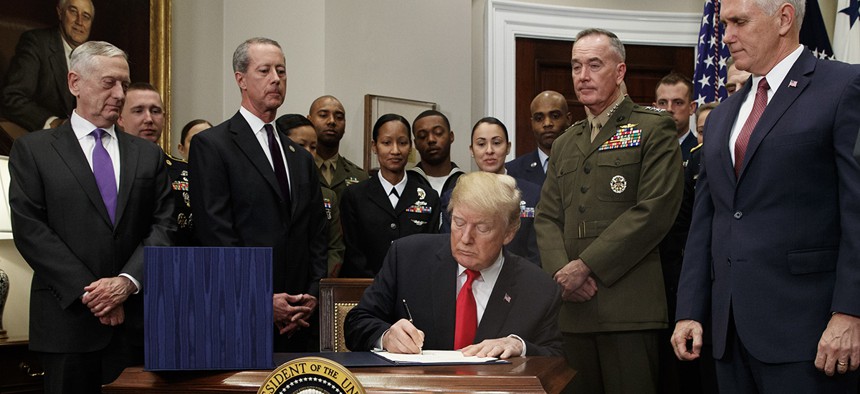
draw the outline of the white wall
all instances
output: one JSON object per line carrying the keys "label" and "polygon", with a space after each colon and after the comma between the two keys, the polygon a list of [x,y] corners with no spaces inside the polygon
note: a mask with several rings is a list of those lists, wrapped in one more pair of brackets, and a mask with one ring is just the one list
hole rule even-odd
{"label": "white wall", "polygon": [[330,0],[326,2],[325,79],[325,92],[341,99],[347,111],[347,134],[341,146],[341,153],[355,161],[361,160],[363,147],[364,94],[373,94],[436,102],[441,111],[448,116],[455,134],[455,142],[452,152],[453,160],[463,166],[469,166],[468,139],[472,121],[471,106],[471,5],[461,0],[423,1],[407,1],[391,0],[369,1]]}
{"label": "white wall", "polygon": [[176,146],[182,125],[193,118],[204,117],[218,123],[233,115],[238,108],[240,99],[230,64],[231,53],[245,38],[264,36],[280,41],[286,55],[288,67],[287,99],[278,114],[294,113],[307,114],[312,99],[330,93],[342,101],[347,112],[347,131],[341,146],[341,153],[361,165],[363,155],[364,94],[373,94],[408,98],[436,102],[449,117],[458,139],[453,150],[454,160],[465,166],[469,162],[466,137],[472,123],[471,46],[471,6],[459,0],[448,0],[429,2],[406,2],[395,0],[362,1],[334,0],[308,2],[297,0],[258,0],[251,3],[219,0],[185,0],[174,3],[173,139]]}
{"label": "white wall", "polygon": [[261,36],[277,40],[284,50],[288,68],[288,81],[287,98],[279,113],[284,114],[294,112],[306,114],[310,103],[322,89],[325,78],[324,49],[325,31],[324,2],[289,0],[257,0],[250,2],[215,0],[183,0],[173,2],[173,71],[172,146],[176,147],[181,129],[191,119],[204,118],[216,125],[233,116],[240,106],[240,96],[232,71],[232,53],[241,42],[252,37]]}

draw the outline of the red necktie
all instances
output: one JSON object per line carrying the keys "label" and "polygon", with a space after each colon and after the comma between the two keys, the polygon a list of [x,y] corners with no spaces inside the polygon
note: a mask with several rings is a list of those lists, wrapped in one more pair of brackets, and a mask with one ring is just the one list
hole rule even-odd
{"label": "red necktie", "polygon": [[769,87],[766,78],[762,78],[759,83],[754,101],[753,108],[746,121],[736,141],[735,148],[735,160],[734,165],[736,176],[738,175],[742,166],[750,137],[767,104],[767,91]]}
{"label": "red necktie", "polygon": [[472,291],[472,284],[474,280],[481,276],[480,271],[466,269],[467,278],[465,283],[458,294],[456,308],[455,336],[454,349],[460,349],[472,344],[475,337],[477,326],[477,310],[475,298]]}

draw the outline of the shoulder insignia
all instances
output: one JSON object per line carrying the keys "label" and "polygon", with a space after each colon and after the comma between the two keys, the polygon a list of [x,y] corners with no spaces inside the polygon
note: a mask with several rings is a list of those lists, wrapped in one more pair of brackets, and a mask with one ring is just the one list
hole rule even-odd
{"label": "shoulder insignia", "polygon": [[667,112],[665,109],[663,109],[651,106],[641,106],[640,108],[647,111],[656,112],[658,113]]}
{"label": "shoulder insignia", "polygon": [[692,153],[700,149],[704,145],[702,144],[698,144],[698,145],[690,149],[690,153]]}
{"label": "shoulder insignia", "polygon": [[172,165],[171,160],[176,162],[187,163],[187,161],[180,158],[178,158],[174,156],[169,153],[165,153],[166,158],[166,162],[168,165]]}
{"label": "shoulder insignia", "polygon": [[357,165],[345,157],[344,156],[340,156],[340,157],[343,161],[346,167],[352,167],[360,171],[364,171],[361,167]]}

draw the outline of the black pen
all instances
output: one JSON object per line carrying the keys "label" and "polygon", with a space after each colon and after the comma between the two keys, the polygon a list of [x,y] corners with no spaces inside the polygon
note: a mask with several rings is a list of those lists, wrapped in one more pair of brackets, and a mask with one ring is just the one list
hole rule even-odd
{"label": "black pen", "polygon": [[406,310],[408,316],[408,320],[410,323],[414,323],[412,314],[405,299],[402,299],[403,304]]}
{"label": "black pen", "polygon": [[[409,322],[414,324],[413,318],[411,312],[405,299],[405,297],[402,301],[407,313]],[[419,352],[423,355],[423,349],[419,348]]]}

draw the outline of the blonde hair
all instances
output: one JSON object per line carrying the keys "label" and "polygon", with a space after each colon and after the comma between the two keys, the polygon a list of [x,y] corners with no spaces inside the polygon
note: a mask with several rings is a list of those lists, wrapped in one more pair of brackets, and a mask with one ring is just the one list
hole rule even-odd
{"label": "blonde hair", "polygon": [[507,229],[518,230],[520,223],[520,212],[521,192],[517,188],[515,179],[510,176],[480,171],[462,175],[458,180],[453,190],[448,208],[449,215],[458,207],[464,207],[477,212],[482,215],[491,216],[502,216]]}

